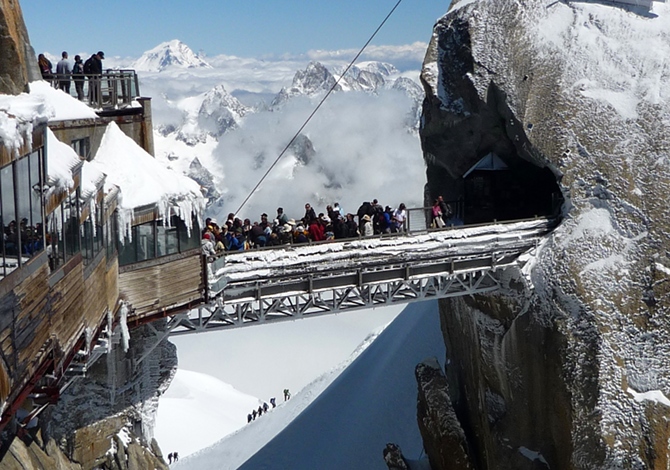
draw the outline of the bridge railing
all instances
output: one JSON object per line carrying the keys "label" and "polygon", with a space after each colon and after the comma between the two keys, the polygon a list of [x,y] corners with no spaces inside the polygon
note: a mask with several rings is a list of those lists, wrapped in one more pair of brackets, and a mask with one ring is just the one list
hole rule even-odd
{"label": "bridge railing", "polygon": [[[286,249],[294,250],[302,247],[327,248],[329,244],[334,244],[370,240],[386,240],[391,242],[395,238],[403,238],[414,237],[421,234],[445,232],[462,229],[476,229],[482,227],[491,227],[531,222],[545,223],[552,227],[555,218],[546,217],[535,217],[531,218],[503,221],[494,221],[487,223],[463,225],[452,224],[439,228],[427,228],[416,223],[413,230],[400,231],[395,233],[387,233],[377,234],[371,237],[360,236],[352,238],[330,240],[297,244],[294,243],[274,246],[269,246],[240,251],[223,252],[213,257],[204,257],[204,263],[205,283],[207,291],[205,295],[205,302],[221,294],[228,285],[229,281],[226,277],[221,275],[226,264],[226,258],[237,257],[241,254],[249,254],[257,252],[259,260],[265,256],[264,252]],[[428,214],[432,217],[432,208],[411,208],[412,212],[419,215]]]}

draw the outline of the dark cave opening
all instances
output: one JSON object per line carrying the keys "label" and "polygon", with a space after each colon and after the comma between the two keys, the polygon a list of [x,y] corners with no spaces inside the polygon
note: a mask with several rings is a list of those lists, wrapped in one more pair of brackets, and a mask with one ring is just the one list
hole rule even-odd
{"label": "dark cave opening", "polygon": [[561,202],[561,193],[553,173],[547,168],[541,168],[520,159],[508,159],[508,163],[505,168],[487,169],[479,169],[475,168],[463,178],[463,221],[467,224],[483,223],[498,220],[510,220],[523,219],[538,216],[548,216],[556,213]]}
{"label": "dark cave opening", "polygon": [[455,215],[453,224],[474,224],[557,215],[564,200],[559,184],[560,176],[552,171],[546,158],[531,143],[528,135],[538,127],[530,123],[522,124],[509,107],[506,95],[491,82],[488,91],[486,101],[477,100],[466,119],[460,118],[448,124],[449,119],[437,125],[432,125],[422,137],[423,148],[426,155],[428,183],[426,189],[426,203],[430,206],[439,195],[449,202]]}

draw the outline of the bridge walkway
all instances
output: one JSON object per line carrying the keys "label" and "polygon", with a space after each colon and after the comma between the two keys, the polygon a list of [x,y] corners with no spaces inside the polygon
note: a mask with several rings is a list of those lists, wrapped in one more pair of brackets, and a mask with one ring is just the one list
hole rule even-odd
{"label": "bridge walkway", "polygon": [[[246,326],[258,324],[429,299],[489,293],[501,289],[497,271],[522,264],[521,255],[535,248],[545,235],[553,229],[555,219],[537,218],[528,220],[459,227],[304,245],[292,245],[224,254],[204,263],[203,275],[207,280],[201,303],[171,313],[166,334],[175,335]],[[140,319],[129,316],[129,321],[151,322],[153,315]]]}

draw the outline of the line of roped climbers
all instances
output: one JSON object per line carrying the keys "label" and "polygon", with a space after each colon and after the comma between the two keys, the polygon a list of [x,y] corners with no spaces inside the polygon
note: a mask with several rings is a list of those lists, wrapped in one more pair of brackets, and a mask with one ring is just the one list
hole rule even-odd
{"label": "line of roped climbers", "polygon": [[[326,213],[317,214],[309,203],[305,204],[305,215],[297,221],[287,216],[282,207],[278,207],[276,217],[270,222],[266,213],[261,214],[261,221],[252,222],[248,219],[241,220],[232,213],[228,215],[226,222],[220,227],[215,219],[211,218],[206,219],[206,226],[202,232],[201,242],[202,254],[209,257],[228,251],[239,251],[270,246],[277,246],[289,244],[303,244],[322,241],[373,236],[386,233],[405,232],[408,214],[404,202],[394,209],[389,206],[384,207],[374,198],[372,202],[363,202],[356,213],[346,213],[337,202],[326,207]],[[452,214],[451,207],[440,197],[434,201],[431,211],[433,229],[444,227]]]}
{"label": "line of roped climbers", "polygon": [[84,82],[87,78],[89,83],[88,96],[89,102],[98,102],[100,97],[100,77],[103,72],[102,60],[104,59],[104,52],[98,51],[85,61],[83,61],[80,55],[75,55],[73,65],[69,60],[67,51],[63,51],[61,60],[56,64],[56,73],[54,76],[52,64],[44,54],[38,54],[38,64],[43,79],[52,83],[54,87],[62,90],[70,95],[71,81],[74,81],[77,98],[81,101],[84,100]]}

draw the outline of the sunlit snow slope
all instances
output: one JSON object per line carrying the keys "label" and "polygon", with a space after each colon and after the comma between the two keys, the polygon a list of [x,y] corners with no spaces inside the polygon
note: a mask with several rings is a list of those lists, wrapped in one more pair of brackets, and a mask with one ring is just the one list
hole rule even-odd
{"label": "sunlit snow slope", "polygon": [[[201,469],[289,469],[293,470],[308,469],[386,469],[381,453],[386,443],[397,442],[409,458],[418,458],[423,450],[416,422],[417,386],[414,377],[414,369],[417,363],[433,355],[442,360],[445,356],[444,344],[440,329],[437,301],[410,304],[338,377],[339,370],[321,377],[271,412],[211,447],[182,460],[172,468]],[[335,380],[327,387],[333,374]]]}

